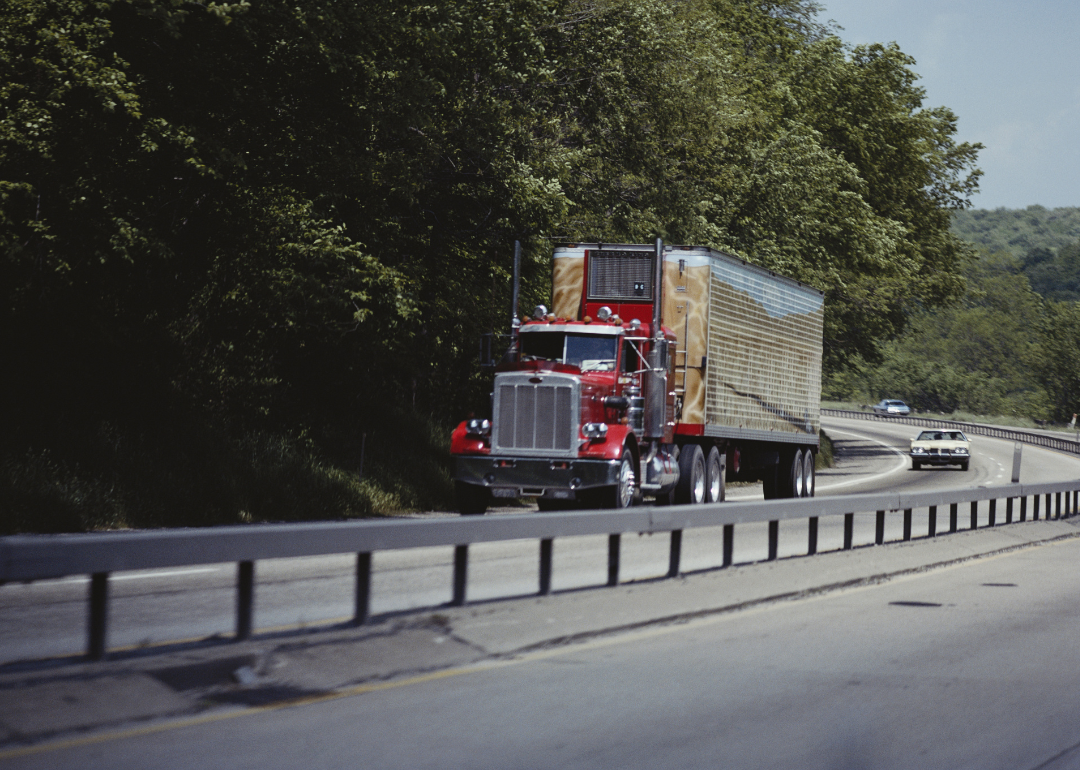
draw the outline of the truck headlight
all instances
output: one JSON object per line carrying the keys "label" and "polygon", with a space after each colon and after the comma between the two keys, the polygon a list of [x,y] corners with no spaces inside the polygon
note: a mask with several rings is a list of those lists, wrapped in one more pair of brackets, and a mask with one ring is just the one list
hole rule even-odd
{"label": "truck headlight", "polygon": [[471,419],[467,421],[466,428],[467,435],[485,437],[490,435],[491,427],[490,421],[486,419]]}
{"label": "truck headlight", "polygon": [[587,438],[591,440],[605,439],[608,428],[607,424],[603,423],[597,423],[589,422],[582,425],[582,434]]}

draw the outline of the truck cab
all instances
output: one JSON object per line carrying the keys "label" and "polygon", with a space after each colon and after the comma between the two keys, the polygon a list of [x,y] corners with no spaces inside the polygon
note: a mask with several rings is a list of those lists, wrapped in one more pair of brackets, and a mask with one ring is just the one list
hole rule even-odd
{"label": "truck cab", "polygon": [[[541,306],[519,326],[510,350],[496,369],[491,420],[475,419],[461,423],[452,436],[452,449],[457,465],[455,480],[459,506],[464,513],[482,512],[493,498],[534,498],[542,509],[577,506],[628,507],[648,484],[649,467],[642,477],[642,446],[646,443],[644,389],[650,368],[651,328],[636,319],[625,321],[605,307],[597,307],[596,316],[580,320],[557,318]],[[652,466],[656,493],[669,492],[678,479],[675,459],[646,457]],[[674,423],[674,401],[672,397],[667,428],[669,444]],[[666,330],[665,341],[673,341],[674,335]]]}

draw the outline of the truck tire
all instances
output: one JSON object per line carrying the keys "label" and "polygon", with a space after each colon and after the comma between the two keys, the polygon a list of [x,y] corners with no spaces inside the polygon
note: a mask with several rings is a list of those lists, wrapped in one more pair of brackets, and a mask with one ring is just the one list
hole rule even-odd
{"label": "truck tire", "polygon": [[725,497],[725,473],[719,450],[714,446],[710,450],[706,459],[706,502],[712,503],[724,501]]}
{"label": "truck tire", "polygon": [[810,498],[815,496],[816,478],[815,456],[811,448],[803,451],[803,497]]}
{"label": "truck tire", "polygon": [[780,463],[777,469],[777,498],[797,498],[803,496],[804,479],[803,474],[803,453],[800,448],[793,451],[783,451],[780,455]]}
{"label": "truck tire", "polygon": [[617,485],[612,489],[610,505],[604,507],[612,507],[616,509],[624,509],[632,507],[636,491],[636,481],[634,469],[635,465],[633,455],[628,448],[624,448],[621,459]]}
{"label": "truck tire", "polygon": [[706,468],[704,455],[700,446],[693,444],[689,444],[682,447],[679,457],[679,465],[680,477],[675,492],[676,504],[700,504],[706,501]]}
{"label": "truck tire", "polygon": [[458,510],[463,515],[479,515],[485,513],[490,503],[490,492],[486,487],[455,481],[455,494]]}

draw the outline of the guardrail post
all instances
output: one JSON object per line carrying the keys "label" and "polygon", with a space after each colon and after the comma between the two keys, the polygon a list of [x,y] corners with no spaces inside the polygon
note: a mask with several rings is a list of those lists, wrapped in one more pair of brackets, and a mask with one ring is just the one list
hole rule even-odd
{"label": "guardrail post", "polygon": [[912,532],[912,509],[909,508],[904,510],[903,519],[903,541],[910,541]]}
{"label": "guardrail post", "polygon": [[977,529],[978,525],[978,500],[973,500],[970,504],[970,529]]}
{"label": "guardrail post", "polygon": [[1058,492],[1055,496],[1056,513],[1055,518],[1058,519],[1062,518],[1062,493]]}
{"label": "guardrail post", "polygon": [[778,540],[779,520],[770,520],[768,524],[768,555],[767,560],[771,561],[777,559],[778,549]]}
{"label": "guardrail post", "polygon": [[726,524],[723,528],[722,555],[722,567],[726,568],[731,566],[733,562],[734,526],[734,524]]}
{"label": "guardrail post", "polygon": [[989,502],[988,524],[991,528],[996,525],[996,499],[991,498]]}
{"label": "guardrail post", "polygon": [[1013,498],[1009,497],[1006,501],[1006,505],[1005,524],[1011,524],[1013,520]]}
{"label": "guardrail post", "polygon": [[928,537],[936,537],[937,508],[936,504],[928,507]]}
{"label": "guardrail post", "polygon": [[818,535],[819,517],[813,516],[815,517],[809,517],[808,524],[808,555],[813,555],[817,553],[818,545]]}
{"label": "guardrail post", "polygon": [[952,503],[950,506],[950,533],[955,533],[958,529],[958,503]]}
{"label": "guardrail post", "polygon": [[608,541],[608,586],[617,586],[619,582],[620,561],[621,539],[621,534],[610,534]]}
{"label": "guardrail post", "polygon": [[540,540],[539,571],[539,595],[549,595],[551,591],[552,568],[553,556],[553,539],[548,538]]}
{"label": "guardrail post", "polygon": [[1020,505],[1019,522],[1026,522],[1027,506],[1027,497],[1023,495],[1020,499]]}
{"label": "guardrail post", "polygon": [[844,524],[843,547],[844,550],[850,550],[853,546],[853,544],[854,512],[844,514]]}
{"label": "guardrail post", "polygon": [[361,625],[367,622],[369,616],[372,560],[370,552],[357,552],[354,624]]}
{"label": "guardrail post", "polygon": [[672,530],[670,539],[669,562],[669,569],[667,575],[670,578],[677,577],[679,573],[681,557],[682,530]]}
{"label": "guardrail post", "polygon": [[253,626],[254,593],[254,561],[239,561],[237,575],[237,607],[235,641],[240,641],[249,639],[251,635]]}
{"label": "guardrail post", "polygon": [[455,545],[454,556],[453,593],[451,604],[454,606],[463,606],[466,601],[467,575],[468,559],[468,544]]}
{"label": "guardrail post", "polygon": [[[885,531],[885,516],[886,512],[884,510],[880,510],[876,512],[875,544],[880,545],[884,543]],[[845,536],[846,534],[846,521],[845,523]]]}
{"label": "guardrail post", "polygon": [[87,655],[92,660],[103,660],[106,653],[108,587],[109,573],[105,572],[92,573],[89,591],[88,640]]}
{"label": "guardrail post", "polygon": [[1049,520],[1051,519],[1053,514],[1052,499],[1052,493],[1045,493],[1045,508],[1044,519]]}

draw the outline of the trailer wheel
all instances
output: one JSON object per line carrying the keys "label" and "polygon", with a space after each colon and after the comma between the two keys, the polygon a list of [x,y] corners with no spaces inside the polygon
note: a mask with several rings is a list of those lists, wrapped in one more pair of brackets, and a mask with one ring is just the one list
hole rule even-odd
{"label": "trailer wheel", "polygon": [[719,450],[714,446],[709,451],[705,466],[706,470],[706,503],[722,502],[725,498],[725,473]]}
{"label": "trailer wheel", "polygon": [[778,469],[778,476],[781,481],[781,487],[779,497],[786,498],[800,498],[804,496],[803,455],[802,449],[796,449],[793,454],[789,453],[781,453],[781,463]]}
{"label": "trailer wheel", "polygon": [[455,495],[458,509],[462,515],[479,515],[485,513],[490,503],[490,493],[487,488],[455,480]]}
{"label": "trailer wheel", "polygon": [[815,496],[816,478],[815,456],[811,449],[806,449],[803,454],[803,497],[809,498]]}
{"label": "trailer wheel", "polygon": [[676,502],[680,504],[700,504],[706,501],[706,469],[705,460],[701,447],[695,444],[689,444],[680,449],[679,462],[680,477],[675,492]]}

